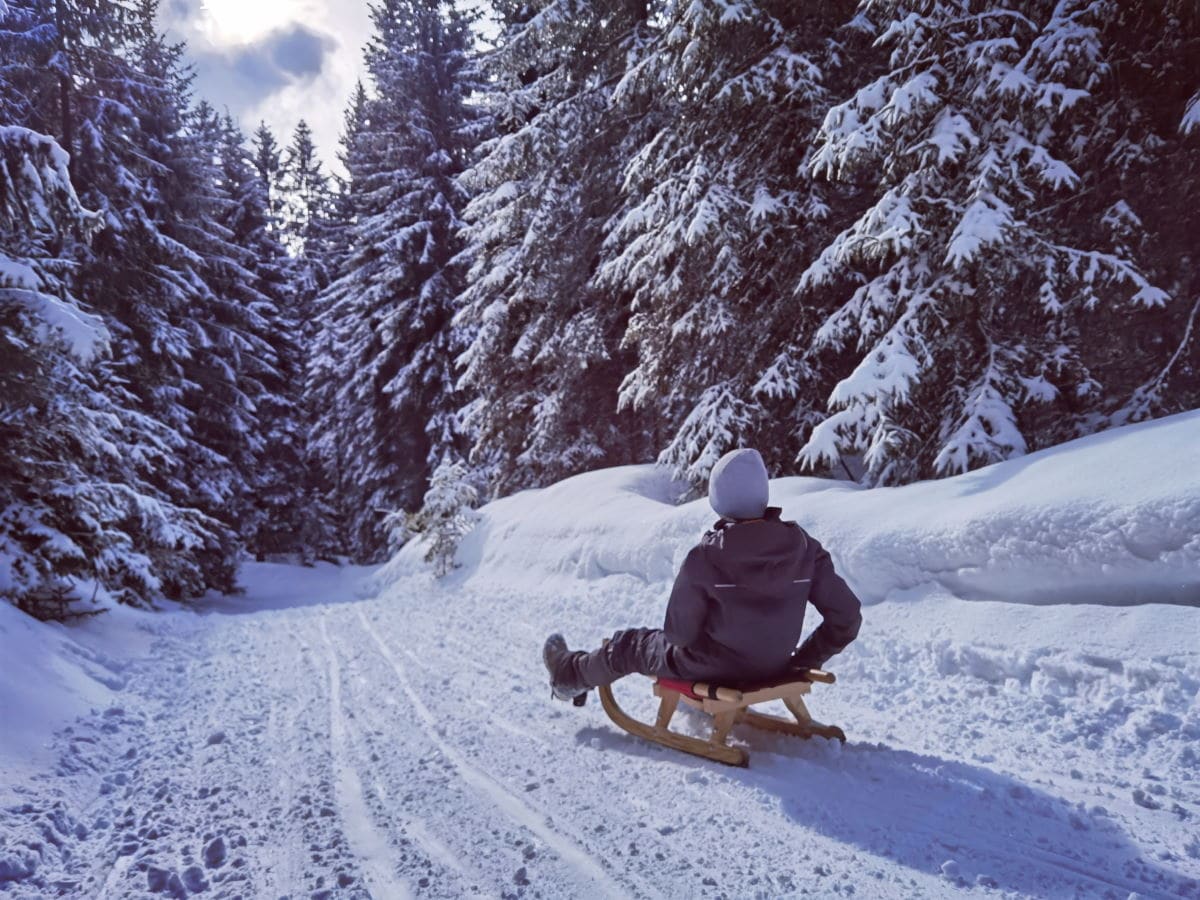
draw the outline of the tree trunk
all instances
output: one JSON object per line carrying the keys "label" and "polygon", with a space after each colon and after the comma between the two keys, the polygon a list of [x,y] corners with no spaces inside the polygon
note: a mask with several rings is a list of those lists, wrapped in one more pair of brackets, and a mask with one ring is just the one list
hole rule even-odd
{"label": "tree trunk", "polygon": [[55,22],[57,34],[57,46],[60,57],[58,78],[61,125],[61,137],[60,144],[69,155],[69,170],[73,177],[75,166],[73,116],[71,106],[71,84],[70,75],[66,65],[68,60],[67,49],[67,41],[64,27],[63,0],[55,0]]}

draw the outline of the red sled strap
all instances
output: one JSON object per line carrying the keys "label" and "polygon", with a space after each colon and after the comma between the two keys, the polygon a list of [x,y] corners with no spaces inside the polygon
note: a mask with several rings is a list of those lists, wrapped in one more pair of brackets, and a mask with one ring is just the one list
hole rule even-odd
{"label": "red sled strap", "polygon": [[705,698],[693,691],[693,682],[662,678],[658,678],[657,683],[664,688],[697,699],[703,699]]}

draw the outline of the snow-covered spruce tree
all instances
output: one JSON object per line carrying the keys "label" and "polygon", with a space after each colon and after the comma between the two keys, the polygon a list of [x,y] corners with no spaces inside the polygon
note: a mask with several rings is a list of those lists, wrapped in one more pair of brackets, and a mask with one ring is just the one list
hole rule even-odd
{"label": "snow-covered spruce tree", "polygon": [[267,213],[266,227],[272,238],[282,246],[283,240],[282,201],[280,183],[282,172],[282,151],[274,134],[265,121],[261,121],[251,137],[251,159],[260,182]]}
{"label": "snow-covered spruce tree", "polygon": [[[340,489],[342,472],[335,453],[322,438],[322,429],[338,414],[335,382],[328,377],[327,360],[337,369],[341,363],[323,323],[328,307],[322,294],[337,276],[348,251],[350,213],[340,179],[325,172],[307,123],[302,120],[295,130],[278,170],[273,201],[280,235],[289,252],[293,312],[300,325],[304,355],[304,389],[301,401],[306,438],[307,493],[317,509],[312,521],[320,526],[307,542],[317,555],[327,559],[348,553],[343,495]],[[269,168],[269,160],[264,159],[263,168]]]}
{"label": "snow-covered spruce tree", "polygon": [[623,0],[543,0],[533,3],[506,0],[492,4],[503,29],[484,62],[489,81],[488,106],[499,132],[463,180],[474,196],[465,216],[469,223],[465,256],[471,265],[458,321],[472,332],[460,385],[469,402],[463,414],[473,441],[471,464],[488,468],[494,493],[548,483],[590,468],[644,460],[652,443],[649,427],[634,410],[617,410],[618,386],[632,359],[620,346],[628,318],[629,290],[594,283],[606,226],[618,207],[622,170],[648,129],[647,111],[630,106],[617,113],[610,108],[614,87],[639,61],[653,37],[646,3]]}
{"label": "snow-covered spruce tree", "polygon": [[138,412],[155,425],[164,454],[152,474],[154,487],[174,504],[200,511],[210,526],[202,533],[180,534],[179,546],[156,561],[164,592],[171,597],[190,597],[209,589],[233,589],[239,543],[230,521],[237,489],[236,475],[221,443],[237,446],[252,417],[228,360],[238,341],[224,319],[234,302],[217,297],[207,283],[209,254],[214,246],[205,226],[213,189],[206,181],[213,166],[201,140],[187,130],[188,76],[181,66],[182,47],[166,43],[156,29],[156,3],[144,0],[137,5],[129,33],[109,52],[95,55],[81,80],[76,103],[79,151],[72,171],[86,205],[101,212],[106,226],[80,258],[79,294],[106,318],[113,333],[112,375],[134,399]]}
{"label": "snow-covered spruce tree", "polygon": [[313,298],[331,282],[338,262],[331,254],[336,241],[335,200],[332,177],[325,171],[307,122],[300,120],[285,151],[279,168],[274,201],[282,240],[293,261],[293,283],[298,295],[299,310],[303,323],[311,321]]}
{"label": "snow-covered spruce tree", "polygon": [[[67,156],[52,138],[18,126],[0,124],[0,596],[45,619],[65,612],[48,605],[70,593],[69,577],[91,577],[98,556],[119,543],[119,536],[105,533],[114,523],[109,497],[99,496],[93,475],[74,451],[93,452],[86,441],[104,425],[103,410],[88,409],[96,389],[87,372],[88,364],[104,347],[109,336],[101,320],[82,309],[64,282],[69,269],[57,252],[73,232],[85,237],[100,223],[79,205],[67,171]],[[7,91],[0,84],[0,109],[8,119]],[[85,526],[88,516],[100,513],[92,529]]]}
{"label": "snow-covered spruce tree", "polygon": [[311,439],[317,411],[327,397],[318,396],[309,380],[308,366],[321,333],[316,324],[315,287],[328,282],[327,271],[332,266],[329,234],[334,228],[327,215],[331,204],[327,178],[321,177],[311,140],[301,141],[302,148],[292,154],[301,168],[316,172],[316,179],[309,179],[314,206],[302,216],[311,226],[294,234],[298,241],[298,257],[288,255],[283,245],[288,233],[283,217],[285,189],[282,151],[267,124],[261,122],[252,139],[251,157],[255,176],[243,189],[256,196],[253,232],[247,239],[263,273],[279,286],[273,293],[279,300],[276,322],[268,339],[275,348],[281,381],[274,393],[280,400],[268,409],[263,425],[269,459],[287,460],[280,465],[268,463],[270,487],[261,499],[264,509],[275,506],[282,515],[265,520],[261,540],[252,541],[251,549],[260,554],[296,553],[306,563],[318,558],[333,559],[343,551],[338,537],[330,487]]}
{"label": "snow-covered spruce tree", "polygon": [[459,452],[453,365],[461,347],[452,319],[460,276],[450,262],[459,249],[459,215],[467,199],[456,179],[476,143],[481,113],[466,101],[476,78],[466,53],[471,42],[470,23],[452,3],[385,0],[371,7],[375,31],[365,56],[375,95],[366,101],[348,162],[354,183],[351,251],[343,265],[343,274],[319,300],[328,326],[335,329],[338,387],[331,420],[318,431],[340,445],[342,498],[350,517],[348,530],[354,557],[374,560],[386,551],[385,513],[419,507],[433,468],[444,456]]}
{"label": "snow-covered spruce tree", "polygon": [[[123,404],[131,399],[109,381],[102,363],[111,335],[101,318],[83,308],[68,287],[73,265],[61,254],[75,241],[85,241],[101,222],[79,204],[67,170],[67,155],[52,138],[15,125],[0,126],[0,595],[39,617],[62,617],[79,594],[81,581],[95,580],[122,601],[140,603],[159,594],[158,558],[207,534],[202,515],[170,506],[144,481],[147,470],[160,462],[164,451],[153,424]],[[0,85],[0,111],[11,112]]]}
{"label": "snow-covered spruce tree", "polygon": [[270,341],[280,300],[257,271],[258,260],[247,249],[243,220],[255,199],[242,191],[248,173],[239,169],[229,155],[229,142],[241,138],[228,135],[224,121],[203,101],[187,115],[187,128],[179,137],[181,152],[192,161],[185,172],[174,176],[183,187],[174,203],[178,218],[173,231],[202,261],[191,310],[198,341],[186,371],[196,387],[184,396],[193,417],[192,435],[210,454],[203,480],[215,486],[221,500],[213,513],[236,531],[243,542],[249,541],[266,522],[266,512],[258,504],[267,460],[261,411],[275,399],[266,384],[279,384],[278,358]]}
{"label": "snow-covered spruce tree", "polygon": [[[346,533],[350,513],[344,501],[346,412],[339,405],[338,393],[345,375],[345,364],[339,352],[347,343],[350,324],[337,316],[328,291],[322,291],[313,298],[305,364],[305,406],[308,429],[310,473],[313,478],[313,494],[325,499],[337,539],[333,544],[334,552],[349,555]],[[364,86],[360,80],[344,115],[344,126],[340,141],[340,158],[348,174],[332,201],[333,210],[326,232],[332,239],[325,244],[333,248],[328,257],[336,263],[330,274],[336,280],[349,256],[350,228],[362,179],[357,176],[364,143],[358,139],[365,123],[367,98]]]}
{"label": "snow-covered spruce tree", "polygon": [[478,501],[478,492],[474,484],[471,470],[462,461],[446,458],[434,471],[420,508],[416,513],[404,513],[389,518],[391,549],[395,550],[415,536],[423,539],[426,551],[423,560],[433,564],[435,575],[442,578],[455,567],[455,556],[460,542],[473,528],[477,517],[474,508]]}
{"label": "snow-covered spruce tree", "polygon": [[735,4],[678,3],[665,6],[658,40],[616,89],[612,116],[656,107],[656,127],[627,165],[623,177],[623,208],[607,238],[596,284],[613,292],[631,291],[633,312],[624,338],[638,360],[621,385],[620,404],[644,410],[665,427],[659,461],[700,487],[714,464],[731,446],[758,445],[773,469],[790,466],[800,446],[796,436],[812,425],[824,383],[811,350],[812,336],[827,310],[813,297],[798,302],[790,290],[815,252],[834,236],[830,207],[841,210],[852,204],[852,188],[815,179],[807,168],[808,147],[831,102],[825,81],[850,77],[840,68],[848,49],[834,37],[838,28],[852,17],[854,2],[799,4],[783,0],[752,0]]}
{"label": "snow-covered spruce tree", "polygon": [[[286,556],[307,560],[327,551],[321,503],[313,503],[308,493],[305,429],[301,408],[303,381],[303,344],[289,280],[289,260],[282,246],[271,234],[268,192],[233,121],[227,116],[204,125],[219,160],[218,193],[213,219],[225,248],[210,264],[219,280],[211,286],[238,305],[238,380],[254,408],[255,432],[246,438],[251,457],[240,469],[242,485],[241,512],[236,523],[248,549],[260,558]],[[204,122],[202,106],[197,118]]]}
{"label": "snow-covered spruce tree", "polygon": [[[59,51],[60,32],[52,26],[53,10],[47,0],[0,0],[0,60],[4,61],[0,75],[0,125],[19,124],[38,133],[55,135],[55,127],[70,117],[54,115],[59,112],[62,96],[58,92],[60,76],[49,65]],[[66,75],[68,60],[64,59],[58,70]]]}
{"label": "snow-covered spruce tree", "polygon": [[[10,237],[33,242],[25,248],[59,260],[37,274],[37,290],[44,296],[58,296],[69,309],[71,293],[103,321],[114,353],[95,353],[87,365],[79,353],[47,352],[26,373],[27,401],[6,422],[15,429],[12,452],[28,469],[8,483],[19,501],[6,507],[20,517],[26,549],[40,560],[38,571],[55,594],[62,595],[62,579],[93,576],[123,601],[142,604],[164,593],[178,595],[178,571],[199,569],[198,556],[221,541],[219,525],[198,511],[178,506],[164,486],[163,474],[176,466],[173,456],[182,441],[176,432],[145,411],[145,404],[131,392],[126,328],[109,306],[88,295],[99,285],[85,278],[90,260],[95,258],[73,216],[55,219],[56,202],[46,198],[34,222],[9,218]],[[134,20],[126,6],[105,0],[61,0],[10,5],[0,36],[5,75],[0,81],[0,102],[4,119],[51,131],[59,142],[77,150],[72,166],[73,181],[87,185],[81,154],[97,149],[97,111],[132,115],[120,87],[141,80],[123,52],[132,36]],[[99,210],[103,229],[96,241],[107,240],[120,225],[94,191],[85,205]],[[34,175],[45,198],[58,192],[50,173],[31,160],[23,172]]]}
{"label": "snow-covered spruce tree", "polygon": [[1167,294],[1150,283],[1121,245],[1084,231],[1062,205],[1081,189],[1081,145],[1096,90],[1107,73],[1098,30],[1113,4],[1088,0],[1028,0],[984,5],[966,0],[928,0],[918,3],[864,2],[861,10],[881,23],[880,43],[891,50],[890,70],[829,111],[812,160],[813,172],[834,179],[871,173],[876,179],[875,203],[823,250],[798,283],[800,295],[849,274],[860,284],[817,333],[818,345],[856,349],[857,363],[830,395],[832,414],[814,429],[800,456],[808,464],[835,461],[841,452],[863,452],[871,482],[880,483],[957,472],[1059,440],[1103,400],[1102,386],[1083,360],[1088,317],[1128,304],[1149,309],[1167,302]]}
{"label": "snow-covered spruce tree", "polygon": [[80,92],[87,89],[87,75],[129,35],[133,20],[130,3],[119,0],[6,0],[0,6],[0,57],[3,81],[12,107],[12,115],[5,120],[51,136],[73,159],[76,149],[78,112],[76,108]]}
{"label": "snow-covered spruce tree", "polygon": [[1157,0],[1134,4],[1113,4],[1100,32],[1110,75],[1097,88],[1083,171],[1084,184],[1072,203],[1070,214],[1135,255],[1152,281],[1167,290],[1176,300],[1148,313],[1119,307],[1103,319],[1103,329],[1089,341],[1088,363],[1104,383],[1111,407],[1084,426],[1119,424],[1200,407],[1200,273],[1195,264],[1200,217],[1200,131],[1192,124],[1200,47],[1200,6],[1186,0]]}

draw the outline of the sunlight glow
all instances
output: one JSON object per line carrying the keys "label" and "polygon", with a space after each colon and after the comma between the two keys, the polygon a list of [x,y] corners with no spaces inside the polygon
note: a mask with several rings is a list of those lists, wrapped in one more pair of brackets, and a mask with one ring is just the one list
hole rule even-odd
{"label": "sunlight glow", "polygon": [[224,44],[239,43],[252,40],[292,21],[311,21],[312,3],[305,0],[213,0],[203,0],[201,19],[195,24],[213,43]]}

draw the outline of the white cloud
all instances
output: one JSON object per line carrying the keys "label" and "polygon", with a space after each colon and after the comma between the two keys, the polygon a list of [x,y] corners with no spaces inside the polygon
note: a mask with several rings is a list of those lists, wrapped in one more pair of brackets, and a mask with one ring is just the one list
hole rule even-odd
{"label": "white cloud", "polygon": [[357,79],[363,77],[362,48],[372,32],[366,0],[169,0],[161,7],[164,27],[175,37],[186,40],[197,71],[196,92],[219,108],[227,107],[249,133],[264,119],[275,132],[281,144],[286,144],[298,120],[307,119],[327,164],[336,166],[336,153],[344,109]]}

